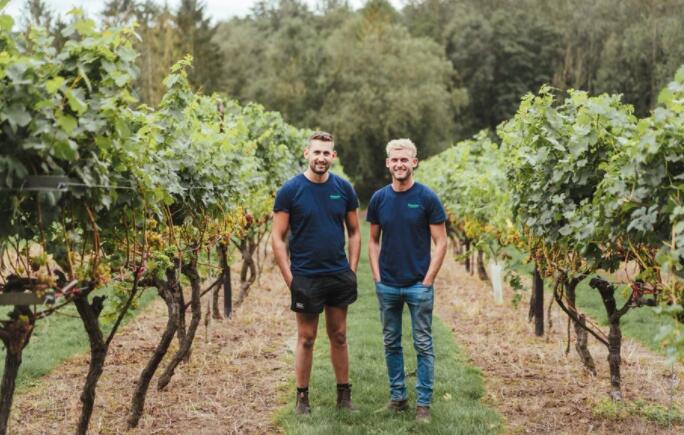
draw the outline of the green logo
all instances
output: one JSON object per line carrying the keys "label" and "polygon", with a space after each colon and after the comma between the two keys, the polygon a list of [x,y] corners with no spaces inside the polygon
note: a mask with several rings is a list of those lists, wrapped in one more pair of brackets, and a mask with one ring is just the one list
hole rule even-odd
{"label": "green logo", "polygon": [[331,199],[336,200],[341,199],[342,196],[340,195],[331,194],[329,197]]}
{"label": "green logo", "polygon": [[411,208],[415,209],[420,208],[420,204],[418,204],[408,203],[408,207]]}

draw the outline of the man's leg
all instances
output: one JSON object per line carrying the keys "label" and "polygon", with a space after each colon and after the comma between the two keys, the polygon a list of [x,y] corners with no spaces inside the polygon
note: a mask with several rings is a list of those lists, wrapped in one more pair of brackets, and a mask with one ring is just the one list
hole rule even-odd
{"label": "man's leg", "polygon": [[405,383],[405,376],[403,356],[403,351],[401,343],[402,333],[402,322],[403,300],[399,289],[379,283],[376,283],[376,292],[379,303],[383,334],[386,361],[390,386],[391,401],[402,401],[407,399],[407,393]]}
{"label": "man's leg", "polygon": [[412,322],[412,330],[414,346],[417,354],[417,381],[416,385],[417,397],[416,405],[420,407],[429,407],[431,403],[432,397],[434,378],[434,356],[432,334],[432,315],[434,300],[434,290],[432,286],[428,288],[418,284],[407,289],[406,292],[406,301],[409,306]]}
{"label": "man's leg", "polygon": [[348,347],[346,337],[346,324],[347,306],[338,307],[325,305],[326,321],[326,327],[330,343],[331,359],[337,383],[337,408],[352,411],[358,411],[357,407],[353,405],[351,395],[351,384],[349,384],[349,372]]}
{"label": "man's leg", "polygon": [[314,344],[316,339],[319,314],[296,313],[298,338],[295,353],[295,372],[297,388],[308,388],[312,365]]}
{"label": "man's leg", "polygon": [[327,332],[330,342],[330,348],[331,360],[335,375],[338,384],[349,384],[349,378],[348,346],[346,336],[346,327],[347,307],[336,307],[326,305],[325,310],[326,326]]}

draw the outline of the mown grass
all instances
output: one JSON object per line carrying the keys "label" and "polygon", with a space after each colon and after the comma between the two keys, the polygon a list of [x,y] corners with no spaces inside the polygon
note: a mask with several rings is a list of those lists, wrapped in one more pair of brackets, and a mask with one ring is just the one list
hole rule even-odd
{"label": "mown grass", "polygon": [[[17,387],[19,392],[23,389],[32,385],[42,376],[47,374],[65,360],[80,352],[85,352],[89,350],[88,338],[75,307],[71,304],[54,314],[44,319],[39,320],[29,343],[24,350],[22,363],[17,378]],[[136,308],[124,318],[124,323],[144,308],[157,294],[155,289],[145,289],[137,299]],[[108,334],[114,322],[103,319],[102,326],[104,334]],[[4,371],[5,351],[3,347],[0,351],[0,377]],[[107,313],[113,302],[113,297],[107,297],[103,313]],[[97,290],[96,295],[110,295],[113,290],[109,288]],[[0,315],[3,319],[12,307],[1,307]]]}
{"label": "mown grass", "polygon": [[[310,401],[312,405],[312,415],[307,417],[296,417],[293,412],[295,398],[293,377],[282,393],[288,402],[277,415],[277,422],[290,434],[398,434],[419,432],[429,434],[483,434],[498,433],[502,431],[502,420],[496,412],[481,402],[484,392],[482,376],[479,370],[468,363],[466,357],[458,347],[448,327],[435,316],[433,330],[436,357],[435,364],[435,384],[432,411],[432,423],[427,425],[415,423],[415,380],[416,358],[411,339],[409,309],[405,309],[403,344],[411,410],[395,415],[379,412],[389,399],[389,393],[378,307],[364,243],[358,274],[359,299],[350,307],[348,321],[348,337],[350,352],[350,376],[353,387],[353,399],[361,412],[351,413],[335,410],[336,384],[329,358],[329,342],[325,333],[324,318],[320,318],[319,333],[315,350],[313,374],[310,384]],[[364,242],[369,228],[364,224]]]}

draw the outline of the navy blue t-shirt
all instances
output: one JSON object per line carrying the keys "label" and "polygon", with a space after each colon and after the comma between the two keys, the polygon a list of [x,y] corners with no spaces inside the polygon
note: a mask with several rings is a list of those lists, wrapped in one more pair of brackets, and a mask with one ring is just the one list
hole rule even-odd
{"label": "navy blue t-shirt", "polygon": [[291,261],[291,270],[294,275],[314,276],[335,274],[349,269],[349,264],[344,250],[345,242],[345,219],[347,212],[357,209],[359,205],[357,195],[349,182],[329,172],[329,178],[323,183],[315,183],[308,180],[304,174],[300,174],[287,181],[277,192],[273,212],[284,211],[289,213],[289,224],[291,233],[289,237],[289,246]]}
{"label": "navy blue t-shirt", "polygon": [[389,184],[374,193],[370,201],[367,213],[367,222],[381,225],[380,275],[382,283],[394,287],[407,287],[423,281],[429,267],[431,243],[430,224],[438,224],[446,221],[446,213],[437,195],[425,185],[415,182],[411,188],[402,192],[395,192]]}

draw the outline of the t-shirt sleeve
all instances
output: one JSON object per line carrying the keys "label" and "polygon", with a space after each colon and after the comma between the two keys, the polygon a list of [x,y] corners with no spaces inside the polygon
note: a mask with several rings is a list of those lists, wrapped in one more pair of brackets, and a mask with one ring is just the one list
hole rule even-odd
{"label": "t-shirt sleeve", "polygon": [[371,198],[368,206],[366,218],[367,222],[375,224],[379,224],[378,209],[378,193],[375,193]]}
{"label": "t-shirt sleeve", "polygon": [[349,182],[345,182],[347,193],[347,212],[355,210],[359,208],[359,202],[358,197],[353,187]]}
{"label": "t-shirt sleeve", "polygon": [[279,189],[276,194],[273,210],[273,212],[277,212],[282,211],[290,213],[290,209],[292,204],[292,190],[289,185],[286,184]]}
{"label": "t-shirt sleeve", "polygon": [[428,218],[430,224],[439,224],[445,222],[447,218],[445,210],[441,202],[438,197],[434,192],[430,191],[429,197]]}

